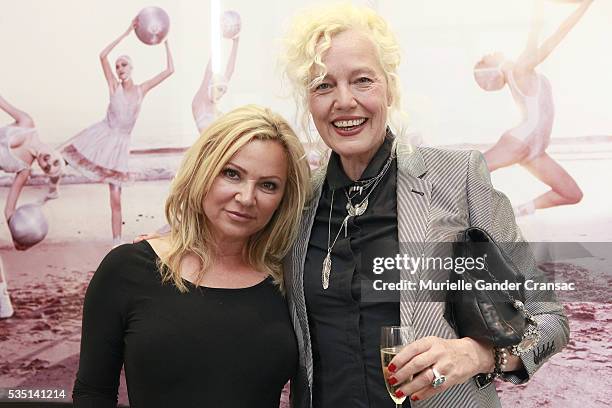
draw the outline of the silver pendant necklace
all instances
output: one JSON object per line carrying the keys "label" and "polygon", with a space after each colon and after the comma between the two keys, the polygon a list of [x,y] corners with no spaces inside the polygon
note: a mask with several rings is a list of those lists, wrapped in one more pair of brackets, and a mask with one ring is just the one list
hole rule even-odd
{"label": "silver pendant necklace", "polygon": [[336,236],[330,246],[331,230],[331,218],[332,214],[335,191],[336,190],[332,190],[332,193],[330,209],[328,225],[328,248],[327,253],[323,261],[322,270],[322,285],[323,289],[327,289],[329,286],[329,282],[331,271],[332,264],[331,257],[331,253],[333,248],[341,232],[343,227],[345,228],[345,237],[346,235],[346,227],[348,220],[351,215],[347,214],[344,219]]}
{"label": "silver pendant necklace", "polygon": [[366,210],[368,206],[369,202],[367,197],[360,203],[353,206],[347,194],[347,200],[349,200],[346,206],[347,211],[348,215],[349,216],[353,217],[362,215]]}
{"label": "silver pendant necklace", "polygon": [[330,245],[331,235],[331,218],[332,214],[335,190],[332,191],[330,210],[328,221],[328,249],[322,265],[322,286],[324,290],[328,289],[332,266],[331,254],[334,246],[339,237],[343,227],[345,231],[345,238],[347,237],[348,221],[350,217],[355,217],[363,215],[367,209],[369,203],[368,199],[390,167],[392,161],[396,155],[392,153],[378,175],[374,177],[367,182],[367,186],[355,187],[351,187],[349,191],[357,191],[360,195],[364,189],[371,186],[370,190],[365,197],[360,203],[353,205],[351,199],[357,195],[350,196],[345,189],[344,192],[348,201],[346,206],[347,214],[342,222],[339,231]]}

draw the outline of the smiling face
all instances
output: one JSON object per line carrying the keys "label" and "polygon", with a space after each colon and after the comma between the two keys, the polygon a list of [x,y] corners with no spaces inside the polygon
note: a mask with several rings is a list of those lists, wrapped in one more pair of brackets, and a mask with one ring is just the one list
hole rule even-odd
{"label": "smiling face", "polygon": [[280,143],[273,141],[253,140],[240,149],[223,168],[222,172],[215,179],[210,189],[203,200],[203,209],[209,226],[216,241],[221,242],[229,240],[233,242],[247,241],[250,237],[265,227],[272,217],[282,200],[287,182],[288,167],[286,150]]}
{"label": "smiling face", "polygon": [[116,60],[115,67],[117,76],[121,82],[125,82],[131,78],[132,66],[131,62],[128,58],[124,57],[120,57]]}
{"label": "smiling face", "polygon": [[327,146],[340,155],[343,161],[352,160],[367,163],[374,155],[382,143],[386,132],[387,112],[391,101],[384,73],[379,63],[376,47],[366,35],[356,30],[347,30],[333,36],[330,47],[323,56],[322,61],[328,71],[322,82],[315,85],[309,92],[309,109],[318,132]]}

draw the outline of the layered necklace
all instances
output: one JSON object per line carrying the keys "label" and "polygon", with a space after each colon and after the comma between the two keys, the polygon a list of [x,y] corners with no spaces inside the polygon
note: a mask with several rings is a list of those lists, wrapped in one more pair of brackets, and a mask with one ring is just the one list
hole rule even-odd
{"label": "layered necklace", "polygon": [[[322,272],[322,288],[326,290],[329,286],[329,282],[332,269],[332,260],[331,256],[333,248],[338,239],[344,227],[345,237],[347,237],[348,221],[351,217],[355,217],[363,215],[368,207],[368,199],[389,169],[396,153],[392,152],[379,173],[374,177],[364,180],[359,181],[348,189],[344,191],[347,201],[346,209],[347,213],[342,222],[340,228],[332,243],[331,240],[331,220],[334,201],[335,190],[332,190],[332,194],[328,224],[328,236],[327,253],[323,261]],[[364,192],[367,192],[365,196],[360,202],[353,204],[352,200],[357,196],[361,196]]]}

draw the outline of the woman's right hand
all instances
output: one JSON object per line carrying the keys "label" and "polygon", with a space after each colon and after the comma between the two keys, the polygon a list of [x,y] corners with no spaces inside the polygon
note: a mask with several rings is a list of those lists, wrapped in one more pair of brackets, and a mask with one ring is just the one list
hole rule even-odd
{"label": "woman's right hand", "polygon": [[130,23],[129,27],[128,28],[125,32],[124,35],[126,36],[130,34],[130,33],[138,27],[138,21],[136,16]]}
{"label": "woman's right hand", "polygon": [[141,234],[135,237],[133,241],[133,245],[144,240],[150,240],[162,237],[164,235],[157,232],[152,232],[154,233],[149,233]]}

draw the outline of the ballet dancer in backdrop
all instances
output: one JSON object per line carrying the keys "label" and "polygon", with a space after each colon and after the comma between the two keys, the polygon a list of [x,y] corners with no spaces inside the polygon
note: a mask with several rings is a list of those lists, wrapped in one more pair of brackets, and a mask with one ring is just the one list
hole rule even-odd
{"label": "ballet dancer in backdrop", "polygon": [[220,114],[217,106],[220,100],[227,92],[228,84],[234,72],[236,62],[240,30],[238,25],[232,38],[232,47],[224,74],[214,74],[212,68],[212,63],[210,57],[207,64],[204,76],[200,86],[193,99],[192,104],[192,113],[200,135]]}
{"label": "ballet dancer in backdrop", "polygon": [[[19,197],[31,173],[31,167],[35,161],[49,178],[49,190],[42,201],[57,198],[58,194],[57,186],[64,167],[64,162],[59,153],[48,145],[42,142],[39,137],[33,119],[26,113],[18,109],[0,96],[0,109],[13,118],[14,122],[0,128],[0,170],[9,173],[15,173],[15,177],[10,186],[4,209],[4,213],[7,223],[15,211]],[[1,258],[0,260],[0,319],[11,317],[14,312],[9,295]],[[13,241],[15,248],[19,250],[28,249],[17,241]]]}
{"label": "ballet dancer in backdrop", "polygon": [[148,92],[169,77],[174,71],[173,61],[167,39],[164,43],[167,59],[166,69],[150,79],[140,84],[135,84],[132,77],[133,63],[130,57],[126,55],[119,56],[115,63],[115,75],[108,59],[109,53],[126,37],[133,31],[137,23],[135,18],[124,33],[106,47],[100,54],[100,60],[109,89],[110,101],[105,119],[87,128],[68,141],[61,152],[68,163],[77,169],[88,178],[109,184],[113,246],[121,245],[122,223],[121,200],[121,189],[122,183],[129,180],[128,164],[130,139],[131,133],[139,114],[141,103]]}
{"label": "ballet dancer in backdrop", "polygon": [[537,42],[541,30],[543,5],[541,0],[535,0],[534,15],[532,26],[525,49],[515,61],[508,60],[499,52],[486,55],[474,66],[474,76],[478,85],[486,91],[493,91],[508,87],[522,115],[522,119],[519,125],[505,132],[492,148],[486,151],[484,155],[490,171],[516,164],[520,164],[537,178],[550,187],[549,191],[515,208],[515,216],[521,216],[532,214],[538,209],[578,203],[582,198],[583,194],[576,182],[563,167],[547,154],[546,150],[550,142],[555,113],[551,86],[547,78],[535,69],[547,58],[579,21],[594,0],[584,0],[570,16],[566,18],[554,33],[542,43]]}
{"label": "ballet dancer in backdrop", "polygon": [[[64,169],[64,162],[60,153],[49,145],[41,141],[32,118],[25,112],[18,109],[0,95],[0,109],[13,118],[14,122],[0,128],[0,169],[7,173],[15,173],[15,177],[9,190],[4,209],[4,213],[7,223],[15,211],[19,197],[31,173],[32,166],[35,161],[49,180],[49,190],[41,202],[58,197],[58,184]],[[16,249],[22,249],[18,243],[14,242]]]}

